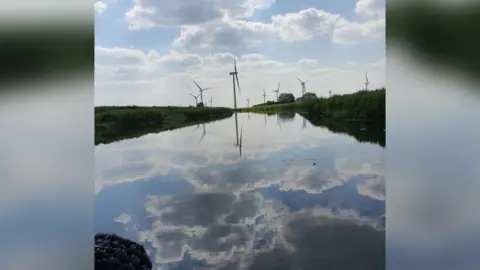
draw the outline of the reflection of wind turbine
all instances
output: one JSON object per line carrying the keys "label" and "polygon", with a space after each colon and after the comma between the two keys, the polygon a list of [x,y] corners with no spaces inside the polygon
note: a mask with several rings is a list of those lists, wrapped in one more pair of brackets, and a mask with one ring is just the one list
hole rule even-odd
{"label": "reflection of wind turbine", "polygon": [[243,126],[241,126],[240,135],[239,148],[239,152],[240,158],[242,157],[242,153],[243,137]]}
{"label": "reflection of wind turbine", "polygon": [[195,107],[198,103],[198,99],[199,95],[197,96],[196,96],[192,94],[188,94],[191,95],[195,100]]}
{"label": "reflection of wind turbine", "polygon": [[203,128],[203,132],[201,137],[199,141],[197,142],[200,143],[201,143],[204,138],[206,134],[206,131],[205,124],[202,124]]}
{"label": "reflection of wind turbine", "polygon": [[280,118],[278,114],[277,115],[277,125],[279,126],[280,130],[282,129],[280,121]]}
{"label": "reflection of wind turbine", "polygon": [[231,74],[233,81],[233,86],[234,102],[234,106],[235,110],[237,108],[236,91],[236,84],[238,87],[238,91],[240,95],[241,91],[239,82],[238,77],[238,72],[236,64],[236,60],[234,56],[234,71],[229,73],[230,76]]}
{"label": "reflection of wind turbine", "polygon": [[198,83],[194,80],[193,81],[198,88],[200,93],[201,101],[203,103],[204,103],[203,96],[203,91],[205,91],[211,89],[211,87],[203,88],[200,87]]}
{"label": "reflection of wind turbine", "polygon": [[279,81],[278,86],[276,90],[273,90],[273,92],[276,92],[276,100],[278,103],[278,96],[280,87],[280,83]]}
{"label": "reflection of wind turbine", "polygon": [[235,124],[236,138],[236,142],[235,146],[239,147],[240,158],[242,154],[241,149],[243,144],[242,143],[243,125],[242,128],[239,138],[238,120],[238,116],[236,112],[235,114]]}
{"label": "reflection of wind turbine", "polygon": [[303,81],[297,77],[297,80],[301,83],[302,91],[302,97],[304,94],[305,96],[306,90],[305,84],[309,81],[307,80],[308,81]]}
{"label": "reflection of wind turbine", "polygon": [[267,126],[267,114],[264,114],[264,119],[265,129]]}
{"label": "reflection of wind turbine", "polygon": [[368,78],[367,73],[365,73],[365,77],[366,81],[364,84],[365,84],[365,90],[368,90],[369,81]]}
{"label": "reflection of wind turbine", "polygon": [[263,92],[264,103],[266,103],[266,96],[265,89],[264,87]]}
{"label": "reflection of wind turbine", "polygon": [[303,121],[301,130],[305,129],[307,127],[307,123],[305,118],[303,118]]}
{"label": "reflection of wind turbine", "polygon": [[[202,142],[202,141],[204,138],[206,134],[206,131],[205,124],[202,124],[202,128],[203,130],[202,135],[199,141],[198,142],[198,143]],[[196,125],[198,126],[194,129],[194,131],[200,128],[200,125]]]}

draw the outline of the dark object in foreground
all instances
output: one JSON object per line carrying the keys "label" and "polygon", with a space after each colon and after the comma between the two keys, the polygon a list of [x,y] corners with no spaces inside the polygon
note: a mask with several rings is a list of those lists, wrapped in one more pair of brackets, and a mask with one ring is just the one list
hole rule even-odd
{"label": "dark object in foreground", "polygon": [[97,234],[95,237],[95,270],[152,270],[152,264],[143,246],[130,240],[121,237],[113,234]]}

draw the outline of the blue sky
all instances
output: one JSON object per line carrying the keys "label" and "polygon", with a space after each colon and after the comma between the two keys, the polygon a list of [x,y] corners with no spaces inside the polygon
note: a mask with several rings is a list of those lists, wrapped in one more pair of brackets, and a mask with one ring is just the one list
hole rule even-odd
{"label": "blue sky", "polygon": [[348,0],[344,1],[326,0],[322,1],[306,0],[293,1],[281,0],[180,0],[174,1],[135,0],[129,1],[105,0],[95,2],[96,18],[96,105],[192,105],[193,99],[188,93],[199,93],[191,79],[197,80],[202,87],[213,87],[208,92],[204,92],[204,100],[214,99],[216,106],[233,106],[233,95],[228,74],[231,70],[233,56],[237,57],[242,90],[238,99],[239,106],[244,106],[248,97],[253,104],[263,101],[263,87],[267,90],[267,99],[274,100],[273,88],[281,81],[281,92],[289,92],[300,96],[301,88],[295,76],[308,79],[307,90],[324,97],[331,88],[333,93],[350,93],[364,87],[365,73],[369,74],[370,88],[384,86],[385,82],[385,12],[385,0]]}

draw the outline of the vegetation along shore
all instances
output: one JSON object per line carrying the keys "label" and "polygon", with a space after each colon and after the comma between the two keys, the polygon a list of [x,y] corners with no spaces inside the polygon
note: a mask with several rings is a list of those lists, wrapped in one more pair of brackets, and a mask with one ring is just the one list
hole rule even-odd
{"label": "vegetation along shore", "polygon": [[363,122],[376,126],[380,129],[385,129],[385,107],[386,101],[385,96],[386,88],[377,89],[369,91],[363,90],[350,94],[338,95],[334,95],[328,98],[321,97],[307,100],[303,100],[280,102],[269,102],[255,105],[251,107],[238,109],[238,111],[243,112],[270,113],[291,112],[296,112],[307,118],[322,119],[326,121],[338,120],[350,122]]}
{"label": "vegetation along shore", "polygon": [[95,145],[101,144],[105,144],[121,140],[137,137],[150,133],[156,133],[168,130],[171,130],[197,124],[224,119],[232,116],[233,110],[228,108],[216,107],[175,107],[171,106],[165,107],[146,107],[128,106],[124,107],[114,106],[104,106],[100,107],[95,107]]}
{"label": "vegetation along shore", "polygon": [[[314,124],[325,126],[334,129],[347,126],[347,122],[357,122],[361,125],[373,126],[377,129],[383,131],[385,127],[385,88],[368,91],[363,90],[355,93],[342,95],[334,95],[328,98],[318,97],[307,99],[300,98],[296,100],[292,98],[279,102],[270,101],[247,108],[234,109],[221,107],[175,107],[171,106],[161,107],[148,107],[128,106],[124,107],[114,106],[95,107],[95,145],[104,144],[135,137],[150,133],[155,133],[228,118],[235,112],[272,113],[298,113]],[[339,126],[339,122],[344,123]]]}

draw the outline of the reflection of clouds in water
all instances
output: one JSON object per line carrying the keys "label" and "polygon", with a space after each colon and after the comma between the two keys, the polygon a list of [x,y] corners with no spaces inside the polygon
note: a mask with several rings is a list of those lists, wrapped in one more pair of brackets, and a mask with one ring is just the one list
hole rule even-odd
{"label": "reflection of clouds in water", "polygon": [[121,214],[116,218],[115,219],[114,221],[117,222],[125,224],[129,222],[130,222],[131,218],[131,216],[127,214],[123,213]]}
{"label": "reflection of clouds in water", "polygon": [[245,224],[253,224],[262,203],[262,198],[256,193],[245,193],[237,195],[218,193],[204,193],[202,194],[192,194],[174,197],[164,196],[152,197],[147,204],[147,211],[153,215],[153,229],[149,232],[143,232],[143,240],[149,241],[157,250],[156,259],[158,263],[166,263],[181,260],[186,250],[196,258],[211,263],[219,263],[219,260],[224,260],[236,250],[252,245],[253,227]]}
{"label": "reflection of clouds in water", "polygon": [[384,231],[377,228],[375,223],[367,219],[361,219],[353,215],[333,215],[329,210],[316,209],[293,214],[287,217],[281,232],[286,246],[278,246],[273,250],[257,255],[248,269],[333,269],[363,269],[367,270],[385,269],[385,236]]}
{"label": "reflection of clouds in water", "polygon": [[369,197],[375,198],[379,200],[385,200],[385,176],[382,176],[378,175],[372,178],[366,179],[357,184],[357,189],[359,194],[366,196],[371,196]]}

